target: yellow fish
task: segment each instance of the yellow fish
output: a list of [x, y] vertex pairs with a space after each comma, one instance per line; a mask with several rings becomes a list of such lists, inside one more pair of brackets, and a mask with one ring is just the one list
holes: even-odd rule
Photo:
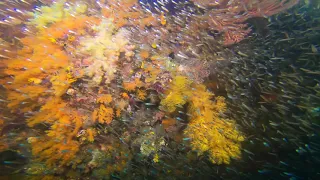
[[165, 17], [163, 12], [162, 12], [160, 17], [161, 23], [162, 25], [166, 25], [166, 17]]
[[31, 82], [35, 84], [39, 84], [43, 81], [41, 79], [35, 78], [30, 78], [29, 77], [28, 82]]
[[157, 48], [157, 44], [155, 42], [151, 44], [152, 48], [156, 49]]

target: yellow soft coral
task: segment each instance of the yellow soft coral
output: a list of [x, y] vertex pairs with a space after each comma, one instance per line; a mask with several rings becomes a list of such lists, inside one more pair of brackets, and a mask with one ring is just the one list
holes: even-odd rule
[[28, 81], [29, 82], [36, 84], [39, 84], [43, 81], [41, 79], [35, 78], [29, 78]]
[[64, 16], [64, 6], [65, 0], [62, 0], [58, 2], [53, 4], [52, 6], [44, 6], [40, 8], [39, 7], [40, 13], [36, 12], [33, 14], [32, 14], [34, 17], [35, 18], [30, 20], [30, 24], [34, 25], [38, 28], [44, 28], [47, 24], [57, 22], [61, 20]]
[[186, 129], [185, 134], [192, 140], [191, 143], [192, 149], [198, 152], [199, 156], [205, 152], [207, 152], [209, 156], [211, 162], [217, 164], [229, 164], [231, 159], [232, 158], [236, 159], [240, 158], [241, 150], [240, 151], [241, 142], [244, 141], [244, 137], [236, 128], [235, 122], [231, 120], [225, 119], [220, 116], [220, 113], [224, 113], [226, 110], [226, 106], [223, 97], [217, 97], [215, 103], [210, 100], [213, 96], [210, 92], [206, 91], [206, 88], [202, 85], [196, 85], [193, 92], [189, 102], [190, 102], [189, 109], [188, 113], [191, 114], [191, 121]]
[[168, 112], [174, 112], [178, 106], [181, 106], [185, 104], [186, 103], [186, 99], [183, 95], [183, 94], [179, 92], [173, 92], [175, 91], [171, 92], [166, 96], [166, 98], [161, 101], [161, 105], [164, 110]]
[[[177, 107], [185, 105], [188, 101], [188, 113], [190, 116], [190, 123], [184, 133], [191, 139], [191, 146], [193, 150], [197, 151], [199, 155], [207, 152], [211, 161], [216, 164], [226, 164], [230, 163], [231, 158], [240, 158], [240, 143], [245, 139], [237, 129], [234, 121], [222, 118], [220, 114], [226, 112], [226, 105], [223, 97], [216, 97], [214, 103], [211, 99], [214, 97], [213, 93], [209, 92], [204, 85], [192, 83], [186, 76], [176, 76], [171, 83], [164, 99], [162, 99], [161, 104], [162, 108], [167, 112], [174, 112]], [[166, 121], [163, 121], [165, 126]]]
[[31, 13], [31, 15], [35, 17], [34, 18], [30, 20], [29, 24], [36, 26], [38, 29], [42, 29], [48, 25], [54, 23], [61, 21], [65, 18], [68, 17], [83, 14], [87, 11], [87, 5], [83, 3], [77, 3], [72, 6], [65, 7], [64, 3], [65, 5], [66, 0], [61, 0], [49, 6], [43, 6], [39, 8], [39, 12]]
[[176, 76], [173, 80], [170, 85], [170, 89], [166, 98], [161, 101], [161, 105], [164, 110], [168, 112], [172, 112], [175, 111], [178, 106], [181, 106], [185, 104], [190, 94], [190, 86], [192, 82], [189, 80], [184, 76]]

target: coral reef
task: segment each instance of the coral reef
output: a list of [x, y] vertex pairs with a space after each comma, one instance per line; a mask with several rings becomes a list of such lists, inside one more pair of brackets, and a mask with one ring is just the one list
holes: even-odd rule
[[[130, 171], [138, 179], [162, 175], [160, 179], [164, 179], [175, 174], [191, 177], [197, 168], [190, 168], [197, 158], [207, 158], [209, 164], [229, 164], [241, 158], [241, 143], [245, 140], [245, 136], [234, 120], [228, 119], [225, 113], [229, 109], [225, 102], [225, 98], [214, 94], [224, 95], [218, 87], [210, 88], [215, 83], [208, 82], [213, 66], [233, 55], [233, 51], [220, 44], [229, 45], [239, 42], [251, 31], [244, 22], [251, 17], [270, 16], [295, 5], [298, 1], [284, 1], [280, 4], [276, 1], [243, 1], [243, 3], [236, 1], [193, 1], [198, 7], [189, 2], [184, 2], [188, 9], [175, 14], [170, 12], [169, 7], [164, 5], [142, 9], [150, 4], [135, 0], [123, 1], [118, 0], [82, 1], [73, 1], [60, 0], [55, 2], [47, 1], [23, 2], [33, 7], [31, 12], [23, 12], [17, 8], [7, 12], [16, 11], [17, 19], [5, 17], [0, 24], [20, 29], [21, 32], [6, 32], [7, 37], [0, 34], [2, 50], [0, 54], [0, 74], [1, 88], [4, 92], [0, 97], [1, 108], [0, 123], [0, 149], [17, 148], [30, 157], [30, 164], [25, 167], [26, 174], [42, 179], [77, 179], [81, 178], [106, 179], [127, 179]], [[172, 165], [182, 168], [174, 171]]]
[[[165, 56], [161, 50], [160, 41], [141, 46], [136, 44], [132, 37], [133, 27], [137, 27], [139, 21], [138, 31], [153, 27], [155, 28], [169, 25], [164, 13], [159, 14], [158, 18], [133, 10], [134, 1], [119, 7], [110, 2], [109, 6], [120, 11], [110, 11], [106, 8], [102, 8], [103, 19], [99, 20], [98, 15], [88, 17], [86, 13], [91, 4], [75, 3], [68, 4], [63, 1], [58, 1], [52, 5], [40, 7], [39, 12], [33, 13], [34, 18], [29, 21], [28, 25], [36, 28], [34, 33], [28, 32], [26, 36], [20, 40], [21, 46], [16, 55], [5, 63], [5, 74], [8, 81], [5, 86], [7, 90], [7, 106], [13, 112], [20, 112], [27, 116], [26, 122], [29, 128], [39, 133], [28, 136], [28, 142], [31, 146], [34, 162], [44, 162], [50, 168], [58, 167], [63, 168], [69, 167], [82, 170], [84, 174], [91, 171], [98, 176], [121, 171], [132, 158], [132, 152], [127, 149], [132, 146], [136, 152], [141, 153], [143, 160], [152, 157], [153, 164], [162, 162], [162, 151], [167, 146], [166, 133], [176, 139], [182, 136], [180, 130], [183, 125], [178, 117], [174, 118], [174, 113], [188, 106], [192, 115], [189, 120], [190, 124], [185, 132], [191, 139], [191, 148], [201, 154], [208, 151], [213, 163], [230, 163], [229, 157], [239, 157], [239, 144], [230, 142], [236, 140], [233, 136], [239, 132], [233, 130], [234, 125], [226, 120], [218, 118], [214, 109], [207, 107], [214, 104], [211, 101], [211, 95], [206, 94], [204, 87], [191, 79], [195, 74], [188, 76], [189, 71], [181, 71], [171, 59]], [[199, 138], [203, 136], [195, 125], [201, 117], [194, 111], [206, 114], [207, 122], [199, 123], [204, 127], [210, 128], [213, 132], [207, 136], [218, 140], [217, 129], [223, 129], [226, 133], [216, 142], [209, 146]], [[205, 123], [220, 122], [218, 127]], [[203, 95], [204, 102], [198, 102], [199, 95]], [[227, 150], [226, 146], [232, 146], [234, 150]], [[62, 173], [64, 169], [56, 170], [55, 173]], [[137, 136], [136, 131], [141, 131], [141, 136]], [[224, 139], [226, 144], [218, 143]], [[101, 172], [101, 168], [106, 168], [105, 172]], [[101, 162], [101, 158], [109, 160]], [[126, 14], [122, 10], [129, 10]], [[124, 152], [118, 151], [116, 146]], [[162, 110], [159, 114], [158, 107]], [[157, 111], [157, 117], [153, 118]], [[198, 149], [204, 146], [208, 148]]]

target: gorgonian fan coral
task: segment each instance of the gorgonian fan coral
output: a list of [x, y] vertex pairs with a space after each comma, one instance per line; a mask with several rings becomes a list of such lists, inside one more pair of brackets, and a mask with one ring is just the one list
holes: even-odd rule
[[210, 29], [218, 31], [224, 34], [224, 44], [227, 46], [232, 45], [239, 42], [245, 38], [251, 31], [251, 30], [246, 23], [247, 20], [254, 17], [269, 17], [290, 8], [299, 3], [299, 0], [241, 0], [237, 1], [231, 0], [192, 0], [194, 3], [202, 8], [210, 8], [210, 11], [206, 12], [207, 14], [204, 19], [203, 16], [198, 17], [199, 22], [203, 23], [202, 27], [206, 27]]

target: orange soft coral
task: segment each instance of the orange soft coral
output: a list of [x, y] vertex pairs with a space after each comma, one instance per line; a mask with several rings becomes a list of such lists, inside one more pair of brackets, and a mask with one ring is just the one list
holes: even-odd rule
[[62, 70], [56, 75], [51, 77], [50, 82], [52, 83], [52, 87], [54, 90], [54, 94], [59, 97], [65, 93], [69, 87], [72, 82], [76, 81], [77, 80], [72, 77], [71, 73], [67, 73], [66, 71]]
[[73, 139], [76, 135], [82, 126], [83, 119], [75, 110], [67, 106], [67, 105], [62, 99], [54, 97], [54, 98], [48, 100], [46, 104], [41, 107], [41, 111], [34, 116], [28, 119], [27, 122], [30, 127], [33, 127], [38, 124], [43, 123], [50, 126], [50, 128], [43, 137], [30, 139], [32, 146], [32, 153], [36, 156], [41, 160], [45, 160], [50, 167], [56, 164], [65, 165], [73, 160], [79, 148], [79, 143]]
[[120, 28], [126, 25], [129, 26], [133, 26], [137, 27], [138, 26], [142, 29], [143, 29], [147, 26], [156, 26], [160, 25], [160, 18], [154, 17], [159, 15], [150, 15], [136, 10], [140, 7], [138, 6], [133, 6], [139, 1], [133, 0], [129, 0], [131, 1], [124, 1], [108, 2], [108, 7], [102, 9], [102, 15], [107, 18], [110, 18], [114, 19], [114, 22], [117, 28]]
[[66, 165], [72, 161], [75, 158], [76, 154], [79, 150], [79, 148], [80, 144], [76, 141], [70, 140], [66, 141], [62, 141], [60, 142], [51, 138], [35, 138], [31, 141], [32, 149], [32, 154], [38, 158], [40, 161], [45, 160], [46, 164], [51, 167], [52, 167], [58, 164], [59, 165]]
[[81, 32], [85, 27], [88, 27], [94, 25], [99, 24], [100, 20], [98, 18], [81, 15], [82, 16], [74, 17], [71, 16], [59, 22], [55, 23], [55, 25], [49, 27], [41, 30], [40, 33], [43, 34], [43, 37], [49, 40], [54, 40], [62, 37], [67, 34], [71, 31], [77, 32], [77, 31]]
[[176, 120], [172, 118], [170, 118], [162, 120], [162, 123], [161, 123], [164, 127], [166, 129], [170, 127], [171, 126], [175, 125], [176, 124]]
[[147, 92], [144, 90], [139, 90], [141, 89], [137, 90], [137, 91], [136, 95], [138, 99], [144, 101], [147, 97]]
[[56, 121], [56, 116], [61, 116], [61, 110], [65, 108], [67, 104], [64, 102], [59, 98], [52, 98], [54, 99], [49, 99], [47, 103], [41, 107], [40, 112], [39, 112], [34, 116], [28, 119], [27, 122], [28, 126], [32, 127], [36, 125], [37, 124], [45, 122], [46, 123], [52, 123]]
[[123, 82], [123, 86], [125, 90], [130, 91], [134, 91], [137, 86], [135, 82]]
[[143, 86], [145, 85], [139, 78], [135, 78], [134, 81], [123, 82], [123, 87], [125, 90], [130, 92], [135, 91], [136, 88], [138, 87], [138, 88]]
[[92, 118], [94, 121], [97, 120], [100, 122], [98, 123], [105, 124], [103, 123], [107, 124], [110, 124], [112, 122], [113, 118], [113, 113], [114, 113], [112, 108], [108, 107], [106, 107], [102, 104], [100, 104], [100, 108], [95, 110], [94, 111], [92, 114]]
[[116, 109], [116, 116], [117, 118], [121, 117], [121, 109]]
[[140, 51], [140, 55], [143, 59], [147, 59], [149, 56], [149, 52], [146, 50], [142, 50]]
[[125, 99], [129, 99], [129, 95], [126, 93], [122, 93], [121, 96]]
[[88, 138], [87, 138], [89, 142], [93, 142], [94, 140], [95, 135], [96, 137], [96, 131], [92, 128], [87, 129], [86, 131]]
[[97, 102], [100, 103], [104, 103], [108, 104], [108, 103], [112, 102], [112, 95], [110, 94], [106, 94], [104, 95], [103, 95], [97, 98]]
[[[7, 106], [13, 109], [18, 107], [22, 102], [31, 101], [36, 101], [38, 97], [48, 94], [48, 92], [44, 90], [48, 87], [41, 84], [42, 80], [46, 78], [60, 70], [68, 64], [68, 58], [67, 56], [60, 47], [52, 43], [48, 39], [41, 37], [29, 36], [21, 39], [22, 44], [24, 45], [22, 49], [18, 51], [17, 58], [11, 59], [7, 62], [7, 68], [5, 71], [6, 74], [14, 77], [13, 82], [9, 85], [6, 86], [8, 90], [8, 99], [12, 102]], [[30, 85], [26, 87], [25, 85], [26, 81], [30, 83]], [[21, 89], [21, 91], [17, 91], [17, 89]]]
[[41, 111], [39, 112], [35, 115], [27, 120], [28, 126], [33, 127], [37, 124], [42, 123], [46, 123], [50, 125], [51, 125], [51, 129], [47, 131], [47, 135], [49, 136], [53, 136], [58, 139], [68, 138], [69, 139], [75, 137], [82, 125], [83, 120], [79, 114], [78, 115], [77, 111], [69, 107], [67, 107], [67, 105], [62, 99], [58, 98], [51, 98], [53, 99], [49, 99], [47, 103], [41, 107]]

